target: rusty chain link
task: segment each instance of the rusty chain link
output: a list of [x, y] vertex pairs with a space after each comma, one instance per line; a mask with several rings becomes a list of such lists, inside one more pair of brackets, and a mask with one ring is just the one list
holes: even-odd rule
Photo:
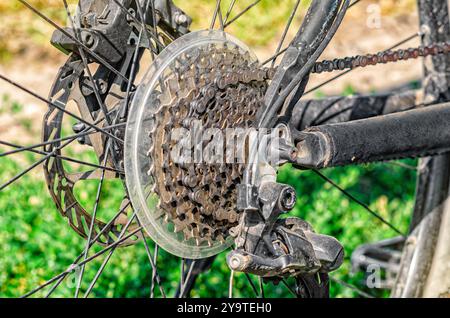
[[339, 58], [331, 60], [325, 60], [316, 63], [312, 70], [312, 73], [318, 73], [338, 71], [346, 70], [369, 66], [371, 65], [384, 64], [413, 59], [420, 57], [434, 56], [440, 54], [448, 54], [450, 51], [450, 43], [439, 43], [428, 46], [423, 46], [415, 48], [382, 51], [376, 54], [372, 54], [360, 55], [352, 57]]

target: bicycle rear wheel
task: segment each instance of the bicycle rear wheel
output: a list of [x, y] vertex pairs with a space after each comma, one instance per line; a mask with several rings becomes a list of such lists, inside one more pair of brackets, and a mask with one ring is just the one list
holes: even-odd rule
[[[57, 267], [61, 273], [49, 279], [27, 293], [27, 297], [41, 291], [42, 296], [63, 295], [88, 296], [93, 293], [114, 252], [121, 247], [129, 246], [124, 255], [137, 243], [142, 243], [139, 262], [148, 261], [152, 275], [149, 289], [152, 296], [171, 296], [206, 295], [226, 296], [228, 291], [218, 290], [214, 282], [226, 280], [222, 274], [225, 264], [223, 253], [215, 258], [194, 261], [174, 257], [159, 249], [158, 245], [148, 239], [143, 227], [144, 220], [137, 218], [130, 204], [129, 191], [125, 178], [122, 147], [128, 102], [133, 98], [140, 80], [139, 71], [163, 51], [165, 47], [187, 32], [188, 16], [177, 10], [172, 25], [149, 23], [143, 28], [145, 20], [155, 21], [165, 15], [154, 9], [154, 1], [143, 1], [128, 7], [116, 6], [115, 10], [128, 12], [116, 24], [129, 32], [121, 40], [126, 50], [94, 52], [91, 34], [82, 28], [89, 25], [90, 15], [83, 17], [68, 13], [69, 25], [76, 31], [70, 34], [74, 43], [61, 48], [75, 51], [60, 71], [48, 100], [40, 98], [49, 108], [45, 119], [44, 140], [36, 145], [15, 147], [19, 152], [32, 151], [43, 158], [33, 162], [29, 168], [17, 171], [15, 177], [7, 179], [1, 187], [1, 202], [6, 203], [13, 194], [4, 190], [41, 163], [45, 164], [48, 187], [59, 211], [77, 233], [88, 241], [68, 269]], [[436, 287], [437, 277], [448, 271], [442, 265], [442, 255], [447, 255], [445, 240], [447, 232], [438, 228], [444, 223], [442, 203], [447, 198], [449, 179], [449, 157], [446, 155], [424, 159], [420, 162], [415, 209], [399, 275], [392, 296], [416, 296], [442, 294], [443, 287]], [[303, 282], [283, 281], [277, 286], [264, 286], [262, 280], [255, 284], [255, 277], [240, 275], [237, 290], [244, 290], [241, 295], [262, 296], [323, 296], [328, 293], [329, 285], [324, 278], [306, 277]], [[252, 10], [266, 10], [273, 2], [260, 0], [247, 3], [234, 1], [216, 1], [206, 9], [214, 17], [206, 23], [210, 28], [230, 29]], [[431, 18], [422, 23], [427, 25], [424, 40], [425, 44], [449, 40], [447, 5], [441, 1], [419, 1], [420, 16]], [[427, 76], [423, 82], [429, 104], [448, 101], [448, 81], [442, 86], [442, 77], [435, 74], [449, 74], [448, 57], [433, 57], [433, 63], [427, 64]], [[304, 112], [300, 120], [302, 127], [337, 120], [351, 120], [354, 107], [343, 112]], [[276, 61], [289, 34], [289, 28], [299, 8], [299, 1], [291, 1], [287, 16], [287, 23], [274, 54], [266, 60], [266, 65]], [[88, 149], [81, 158], [62, 151], [68, 142], [80, 143], [73, 150]], [[339, 278], [349, 278], [348, 273], [337, 273], [331, 287], [342, 284], [339, 289], [355, 288]], [[106, 207], [101, 206], [106, 197], [104, 187], [115, 193], [115, 200]], [[370, 296], [371, 290], [360, 284], [355, 290], [356, 295]], [[307, 220], [314, 219], [314, 212], [302, 210], [298, 206], [297, 212]], [[90, 271], [86, 266], [103, 255], [107, 256]], [[90, 201], [76, 194], [77, 190], [88, 190]], [[340, 230], [330, 234], [340, 235], [351, 227], [343, 222]], [[65, 285], [67, 278], [73, 275], [77, 280], [73, 287]], [[325, 191], [337, 186], [328, 178], [324, 187]], [[199, 6], [181, 3], [187, 13]], [[22, 1], [43, 18], [42, 11]], [[306, 197], [311, 194], [302, 188], [299, 197]], [[361, 205], [352, 195], [351, 204]], [[199, 255], [185, 254], [185, 258], [193, 258]], [[57, 294], [62, 287], [70, 291]], [[339, 212], [332, 211], [325, 217], [330, 217]], [[100, 250], [95, 243], [101, 244], [106, 247]], [[118, 40], [111, 34], [107, 40]], [[4, 152], [0, 157], [7, 157], [10, 153]], [[75, 168], [88, 166], [89, 170]], [[237, 281], [231, 272], [231, 281]], [[258, 93], [265, 88], [260, 84]], [[298, 175], [290, 170], [291, 177]], [[257, 71], [264, 62], [255, 67]], [[68, 166], [68, 161], [77, 166]], [[328, 202], [322, 198], [322, 205]], [[121, 275], [113, 274], [119, 280]], [[391, 230], [387, 235], [395, 235]], [[99, 292], [101, 296], [110, 294]]]

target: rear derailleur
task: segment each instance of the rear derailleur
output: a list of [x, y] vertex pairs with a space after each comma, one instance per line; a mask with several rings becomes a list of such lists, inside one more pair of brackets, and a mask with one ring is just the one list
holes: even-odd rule
[[[277, 183], [273, 174], [268, 178], [262, 177], [258, 186], [247, 184], [238, 185], [238, 209], [243, 210], [239, 225], [233, 229], [232, 234], [235, 238], [236, 248], [227, 255], [227, 262], [232, 271], [254, 274], [276, 283], [288, 277], [295, 277], [297, 281], [320, 277], [321, 282], [328, 279], [327, 273], [336, 270], [343, 263], [344, 250], [338, 240], [331, 236], [315, 233], [311, 225], [305, 221], [295, 217], [279, 218], [294, 208], [296, 201], [296, 192], [291, 186]], [[276, 171], [267, 164], [265, 170]], [[316, 298], [326, 295], [309, 295]], [[323, 286], [318, 286], [318, 289], [323, 291]]]
[[243, 215], [243, 219], [238, 229], [236, 240], [237, 248], [228, 255], [227, 260], [230, 267], [236, 271], [254, 274], [264, 277], [272, 277], [295, 276], [301, 274], [312, 274], [320, 272], [329, 272], [338, 268], [342, 263], [344, 251], [342, 246], [334, 237], [315, 233], [310, 224], [303, 220], [293, 217], [281, 219], [279, 217], [293, 208], [296, 201], [295, 191], [291, 186], [275, 183], [262, 184], [259, 189], [251, 189], [255, 191], [254, 202], [255, 210], [246, 210]]

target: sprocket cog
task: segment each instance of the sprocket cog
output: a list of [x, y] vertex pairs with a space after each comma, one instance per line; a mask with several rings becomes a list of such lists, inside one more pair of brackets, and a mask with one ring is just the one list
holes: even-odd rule
[[[131, 199], [141, 221], [151, 237], [166, 250], [181, 257], [194, 258], [204, 257], [218, 253], [231, 243], [229, 230], [238, 224], [240, 215], [236, 208], [236, 185], [240, 183], [244, 167], [243, 162], [233, 161], [226, 157], [227, 146], [226, 129], [251, 129], [257, 110], [261, 105], [267, 88], [270, 71], [261, 67], [256, 58], [244, 45], [227, 34], [220, 31], [203, 31], [189, 34], [175, 41], [156, 59], [134, 99], [127, 128], [125, 164]], [[223, 148], [222, 156], [213, 160], [201, 151], [208, 149], [208, 143], [219, 135], [224, 138], [219, 142]], [[192, 150], [190, 159], [177, 160], [176, 156], [180, 143], [184, 143], [184, 148]], [[194, 154], [200, 149], [201, 156]]]

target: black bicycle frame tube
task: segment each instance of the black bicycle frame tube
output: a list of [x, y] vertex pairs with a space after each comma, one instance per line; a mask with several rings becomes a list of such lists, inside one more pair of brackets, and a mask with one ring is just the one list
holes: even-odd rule
[[450, 103], [402, 112], [347, 122], [311, 127], [299, 133], [294, 136], [297, 147], [297, 151], [294, 163], [299, 167], [317, 169], [378, 161], [390, 160], [411, 157], [419, 157], [444, 153], [450, 151]]
[[405, 91], [365, 95], [343, 96], [334, 96], [323, 99], [301, 100], [297, 102], [289, 119], [290, 128], [300, 131], [312, 126], [318, 126], [328, 124], [345, 122], [362, 119], [415, 109], [424, 106], [423, 95], [420, 90], [409, 90]]
[[302, 80], [308, 77], [309, 70], [305, 68], [308, 63], [312, 66], [315, 61], [311, 61], [311, 57], [321, 52], [325, 43], [327, 35], [333, 27], [341, 4], [348, 0], [314, 0], [311, 5], [304, 19], [303, 23], [292, 42], [290, 44], [265, 95], [264, 106], [259, 111], [257, 115], [257, 122], [261, 125], [267, 127], [274, 125], [279, 115], [281, 115], [277, 105], [284, 101], [282, 94], [292, 83], [297, 75], [303, 72], [305, 76], [300, 81], [298, 85], [288, 92], [294, 94], [297, 99], [303, 95], [304, 85], [301, 85]]

